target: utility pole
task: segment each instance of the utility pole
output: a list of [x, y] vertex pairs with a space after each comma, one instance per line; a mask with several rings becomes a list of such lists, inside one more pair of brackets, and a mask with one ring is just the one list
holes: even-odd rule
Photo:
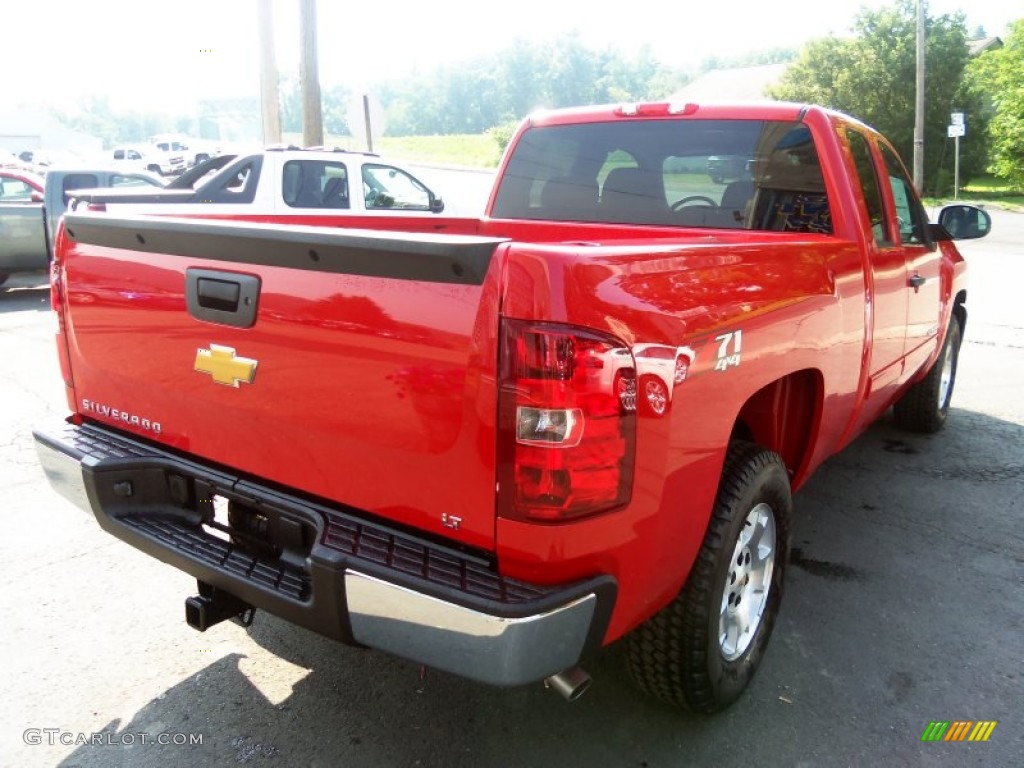
[[924, 150], [925, 116], [925, 19], [924, 0], [917, 0], [916, 69], [916, 94], [914, 140], [913, 165], [914, 184], [919, 194], [923, 194], [924, 182]]
[[316, 0], [300, 0], [300, 19], [301, 51], [300, 74], [303, 110], [303, 146], [319, 146], [324, 144], [320, 86], [318, 69]]
[[258, 10], [260, 53], [260, 70], [262, 119], [264, 144], [276, 144], [281, 142], [281, 131], [278, 76], [275, 59], [273, 28], [272, 0], [259, 0]]

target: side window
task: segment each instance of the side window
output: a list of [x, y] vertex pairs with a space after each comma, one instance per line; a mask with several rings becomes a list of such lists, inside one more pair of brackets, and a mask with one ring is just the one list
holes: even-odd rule
[[240, 203], [252, 203], [255, 197], [262, 167], [262, 156], [250, 156], [230, 164], [219, 172], [205, 184], [201, 186], [202, 202], [231, 204]]
[[430, 193], [424, 185], [406, 172], [390, 166], [365, 164], [362, 169], [362, 178], [365, 206], [368, 210], [377, 209], [430, 210]]
[[913, 186], [897, 157], [887, 146], [882, 145], [881, 149], [892, 191], [901, 240], [904, 244], [921, 245], [925, 243], [924, 237], [926, 222], [923, 210], [914, 191]]
[[30, 201], [32, 191], [32, 187], [19, 179], [4, 179], [0, 181], [0, 200], [15, 202]]
[[246, 166], [228, 180], [224, 186], [224, 190], [236, 193], [240, 193], [244, 191], [250, 179], [252, 170], [250, 166]]
[[126, 155], [127, 159], [134, 160], [142, 160], [142, 155], [138, 151], [132, 150], [127, 150]]
[[885, 209], [881, 189], [867, 140], [863, 135], [851, 129], [847, 129], [847, 136], [853, 157], [863, 197], [866, 203], [870, 223], [875, 242], [880, 246], [891, 246], [887, 234], [888, 229], [885, 214]]
[[346, 209], [350, 208], [347, 166], [339, 162], [312, 160], [291, 160], [285, 163], [282, 173], [282, 197], [287, 206], [301, 208]]
[[140, 177], [117, 174], [111, 174], [109, 181], [109, 187], [139, 187], [154, 186], [151, 182], [146, 179]]
[[116, 160], [121, 160], [125, 159], [125, 151], [122, 149], [115, 149], [112, 157]]

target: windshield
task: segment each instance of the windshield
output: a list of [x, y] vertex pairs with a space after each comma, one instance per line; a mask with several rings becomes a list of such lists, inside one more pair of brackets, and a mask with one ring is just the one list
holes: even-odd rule
[[654, 120], [650, 121], [623, 121], [533, 128], [522, 134], [502, 178], [492, 215], [498, 218], [509, 218], [801, 232], [831, 234], [832, 228], [830, 210], [818, 156], [808, 128], [800, 122], [749, 120]]

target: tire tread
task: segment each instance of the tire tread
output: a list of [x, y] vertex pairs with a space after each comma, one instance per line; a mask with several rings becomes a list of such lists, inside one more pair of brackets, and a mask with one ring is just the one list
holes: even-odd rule
[[[708, 713], [717, 711], [732, 702], [718, 699], [708, 672], [708, 651], [712, 639], [709, 635], [709, 600], [716, 592], [715, 576], [723, 547], [733, 548], [733, 542], [728, 536], [735, 509], [750, 486], [762, 472], [776, 467], [785, 471], [781, 456], [748, 442], [735, 442], [728, 450], [714, 509], [703, 542], [684, 587], [672, 602], [631, 633], [627, 645], [627, 662], [632, 679], [644, 691], [665, 703], [695, 712]], [[779, 519], [776, 526], [780, 534], [777, 551], [784, 557], [789, 548], [784, 545], [789, 522]], [[762, 629], [767, 633], [772, 629], [770, 619]], [[788, 516], [788, 510], [780, 510], [779, 514]]]
[[948, 408], [942, 409], [937, 402], [942, 372], [943, 362], [948, 344], [955, 345], [953, 361], [953, 379], [950, 385], [949, 397], [952, 398], [952, 389], [955, 384], [960, 344], [962, 340], [960, 325], [955, 316], [951, 321], [940, 354], [925, 377], [911, 386], [894, 405], [893, 413], [896, 425], [904, 430], [927, 434], [934, 433], [942, 428], [946, 420]]

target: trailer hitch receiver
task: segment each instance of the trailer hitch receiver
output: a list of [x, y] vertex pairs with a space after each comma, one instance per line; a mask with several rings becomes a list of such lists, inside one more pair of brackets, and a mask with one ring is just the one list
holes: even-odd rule
[[195, 629], [201, 632], [227, 619], [233, 619], [242, 626], [247, 627], [252, 624], [256, 608], [224, 591], [202, 581], [198, 581], [198, 595], [187, 598], [185, 602], [186, 622]]

